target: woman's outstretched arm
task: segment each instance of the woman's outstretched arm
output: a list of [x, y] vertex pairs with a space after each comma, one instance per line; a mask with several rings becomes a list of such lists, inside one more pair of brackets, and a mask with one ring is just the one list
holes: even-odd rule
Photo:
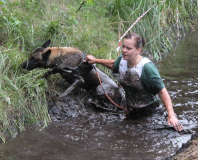
[[102, 65], [112, 70], [113, 70], [113, 65], [115, 61], [116, 60], [110, 59], [98, 59], [91, 55], [87, 55], [84, 61], [85, 62], [87, 62], [91, 64], [97, 63]]
[[167, 90], [165, 89], [167, 88], [163, 88], [158, 94], [159, 96], [162, 100], [167, 110], [168, 114], [168, 125], [172, 124], [175, 129], [175, 130], [180, 131], [184, 128], [183, 127], [178, 120], [175, 115], [173, 108], [171, 99], [169, 94]]

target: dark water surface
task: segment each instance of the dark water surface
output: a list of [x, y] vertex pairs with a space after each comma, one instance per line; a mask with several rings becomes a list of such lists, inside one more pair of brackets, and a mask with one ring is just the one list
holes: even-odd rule
[[162, 115], [156, 113], [151, 116], [135, 120], [123, 121], [124, 115], [123, 113], [100, 112], [85, 112], [80, 116], [74, 115], [64, 120], [52, 122], [47, 128], [41, 129], [37, 126], [31, 126], [27, 128], [27, 130], [21, 133], [15, 138], [11, 139], [5, 144], [0, 144], [0, 160], [71, 160], [75, 159], [86, 160], [150, 160], [154, 159], [158, 160], [165, 159], [173, 155], [182, 147], [182, 143], [186, 143], [190, 140], [192, 135], [198, 131], [198, 101], [198, 71], [197, 67], [198, 63], [198, 32], [193, 32], [180, 41], [175, 52], [170, 53], [159, 65], [159, 71], [172, 98], [175, 111], [180, 121], [184, 127], [184, 131], [180, 132], [176, 132], [172, 127], [167, 126], [166, 118], [167, 118], [166, 112]]

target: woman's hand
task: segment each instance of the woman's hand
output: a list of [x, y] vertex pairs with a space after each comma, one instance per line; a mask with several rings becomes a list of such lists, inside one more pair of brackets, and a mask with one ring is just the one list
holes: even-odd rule
[[113, 65], [115, 61], [116, 60], [108, 59], [98, 59], [91, 55], [87, 55], [84, 61], [82, 62], [88, 62], [90, 64], [94, 64], [95, 63], [100, 64], [112, 70], [113, 70]]
[[96, 63], [96, 58], [95, 57], [91, 55], [87, 55], [84, 61], [82, 62], [87, 62], [91, 64], [92, 64]]
[[180, 131], [182, 131], [183, 127], [176, 117], [174, 116], [176, 115], [171, 115], [173, 116], [168, 116], [168, 120], [167, 121], [169, 126], [172, 124], [175, 129], [175, 130]]
[[167, 91], [166, 88], [164, 88], [159, 92], [158, 96], [159, 94], [159, 96], [162, 100], [167, 110], [168, 114], [168, 121], [167, 119], [168, 125], [172, 124], [175, 129], [175, 130], [180, 131], [184, 128], [182, 126], [176, 117], [175, 116], [174, 110], [173, 109], [172, 102], [170, 96]]

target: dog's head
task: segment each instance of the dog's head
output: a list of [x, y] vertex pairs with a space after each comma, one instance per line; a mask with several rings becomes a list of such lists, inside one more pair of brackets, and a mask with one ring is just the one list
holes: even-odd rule
[[51, 42], [51, 40], [46, 41], [41, 47], [40, 47], [34, 50], [31, 54], [28, 60], [22, 63], [21, 66], [23, 69], [32, 70], [36, 68], [47, 68], [47, 64], [46, 64], [49, 57], [51, 53], [51, 50], [49, 50], [48, 51], [47, 46], [48, 48]]

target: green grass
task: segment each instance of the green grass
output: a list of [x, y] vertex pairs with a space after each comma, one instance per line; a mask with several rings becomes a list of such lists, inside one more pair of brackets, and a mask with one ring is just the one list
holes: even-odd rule
[[[51, 46], [68, 46], [77, 47], [87, 54], [91, 54], [99, 58], [116, 59], [119, 53], [116, 52], [119, 37], [126, 31], [135, 20], [152, 6], [157, 3], [155, 7], [136, 24], [132, 31], [137, 33], [146, 38], [147, 41], [146, 50], [149, 54], [153, 55], [156, 60], [160, 60], [164, 56], [172, 50], [177, 36], [176, 15], [177, 5], [179, 9], [180, 31], [180, 35], [183, 36], [197, 24], [198, 11], [197, 9], [198, 5], [196, 0], [180, 0], [174, 1], [168, 0], [164, 3], [158, 0], [127, 0], [123, 1], [119, 0], [113, 0], [109, 1], [105, 0], [98, 1], [92, 0], [87, 0], [78, 12], [76, 12], [82, 4], [82, 0], [71, 1], [67, 0], [10, 0], [8, 1], [0, 0], [0, 93], [0, 138], [5, 142], [6, 136], [13, 137], [18, 132], [25, 129], [25, 126], [31, 123], [41, 123], [45, 126], [50, 122], [50, 118], [48, 114], [46, 97], [45, 92], [49, 90], [48, 86], [53, 82], [40, 79], [45, 70], [39, 69], [29, 72], [23, 70], [19, 66], [23, 61], [27, 59], [31, 51], [42, 44], [49, 39], [53, 40]], [[106, 73], [110, 74], [109, 70], [101, 67]]]
[[0, 52], [0, 65], [1, 63], [0, 72], [0, 120], [1, 127], [0, 132], [0, 137], [4, 142], [7, 136], [12, 136], [12, 137], [16, 135], [17, 131], [21, 131], [25, 129], [25, 124], [36, 123], [42, 123], [45, 127], [50, 120], [47, 109], [47, 105], [46, 101], [45, 92], [47, 89], [47, 82], [44, 80], [39, 78], [44, 72], [39, 70], [25, 74], [22, 73], [18, 63], [22, 61], [21, 55], [18, 51], [9, 49], [11, 50], [4, 50]]
[[[170, 52], [172, 49], [177, 37], [177, 8], [178, 6], [179, 14], [180, 36], [183, 37], [189, 30], [193, 28], [193, 26], [197, 24], [197, 16], [198, 12], [197, 7], [197, 1], [190, 1], [178, 0], [174, 1], [168, 0], [164, 3], [158, 0], [152, 0], [148, 1], [142, 0], [141, 1], [137, 0], [133, 1], [127, 0], [126, 1], [114, 0], [110, 6], [110, 10], [112, 14], [110, 14], [112, 21], [116, 21], [117, 19], [122, 20], [121, 26], [123, 27], [119, 30], [121, 35], [127, 30], [136, 19], [151, 7], [155, 4], [158, 4], [147, 13], [132, 29], [132, 31], [138, 33], [142, 36], [146, 38], [147, 42], [146, 49], [149, 53], [154, 55], [155, 59], [160, 60], [163, 55]], [[119, 31], [116, 28], [117, 33]]]

